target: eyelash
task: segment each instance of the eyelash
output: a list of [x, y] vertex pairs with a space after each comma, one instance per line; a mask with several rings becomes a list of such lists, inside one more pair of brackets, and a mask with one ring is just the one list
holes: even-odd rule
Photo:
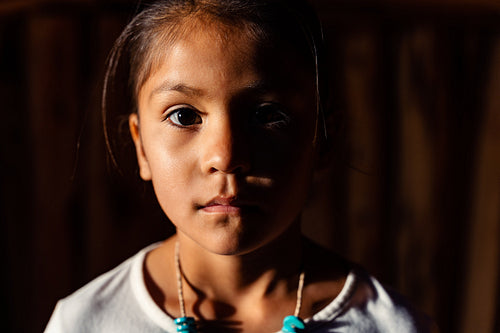
[[[182, 106], [176, 108], [168, 113], [163, 120], [168, 122], [172, 125], [181, 128], [189, 128], [196, 125], [201, 124], [202, 120], [199, 114], [194, 108], [187, 106]], [[181, 111], [189, 111], [191, 114], [185, 115], [193, 119], [186, 119], [190, 123], [186, 124], [182, 124], [182, 120], [179, 119], [179, 116], [182, 114]]]
[[[287, 127], [290, 123], [291, 119], [289, 115], [284, 111], [282, 106], [276, 103], [263, 103], [258, 106], [253, 113], [252, 116], [253, 117], [252, 122], [255, 125], [259, 125], [271, 129], [281, 129]], [[259, 111], [263, 112], [260, 117], [264, 116], [269, 116], [274, 117], [278, 116], [278, 119], [272, 119], [268, 122], [259, 123]], [[266, 114], [266, 108], [268, 112]]]
[[[282, 110], [282, 106], [276, 103], [262, 103], [255, 108], [251, 114], [250, 119], [251, 124], [256, 127], [262, 127], [268, 129], [282, 129], [289, 125], [291, 119], [287, 113]], [[180, 106], [171, 111], [164, 117], [163, 121], [168, 121], [173, 126], [181, 128], [191, 128], [202, 123], [202, 119], [198, 111], [192, 107], [188, 106]], [[184, 116], [189, 118], [184, 120], [186, 123], [182, 125], [182, 121], [179, 117], [182, 111], [188, 111], [188, 114]]]

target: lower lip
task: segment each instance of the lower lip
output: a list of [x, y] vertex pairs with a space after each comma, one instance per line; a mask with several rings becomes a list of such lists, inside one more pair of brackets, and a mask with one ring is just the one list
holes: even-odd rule
[[202, 207], [202, 211], [209, 213], [231, 214], [240, 213], [241, 209], [240, 207], [228, 205], [214, 205], [210, 206]]

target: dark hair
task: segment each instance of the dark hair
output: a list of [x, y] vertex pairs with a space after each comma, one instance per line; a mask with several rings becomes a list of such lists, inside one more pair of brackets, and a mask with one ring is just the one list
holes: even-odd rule
[[[124, 116], [136, 111], [137, 105], [136, 97], [140, 89], [159, 59], [155, 57], [155, 45], [169, 45], [189, 31], [190, 24], [200, 20], [204, 23], [217, 23], [224, 33], [224, 28], [241, 28], [260, 43], [273, 47], [286, 45], [303, 58], [306, 64], [310, 64], [315, 76], [318, 128], [324, 128], [324, 107], [326, 92], [326, 80], [321, 69], [323, 62], [323, 37], [320, 23], [312, 7], [304, 0], [160, 0], [151, 4], [134, 17], [125, 28], [115, 43], [108, 60], [104, 83], [102, 103], [102, 113], [106, 143], [112, 163], [116, 168], [123, 154], [117, 153], [118, 141], [123, 141]], [[118, 129], [117, 136], [113, 136], [112, 128]], [[159, 40], [164, 43], [153, 42]]]

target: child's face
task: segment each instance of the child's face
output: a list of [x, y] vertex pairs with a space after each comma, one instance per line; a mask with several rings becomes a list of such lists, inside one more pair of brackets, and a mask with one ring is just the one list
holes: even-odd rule
[[214, 27], [188, 33], [170, 46], [161, 63], [152, 73], [140, 90], [138, 98], [139, 114], [130, 116], [131, 131], [136, 145], [141, 178], [152, 181], [159, 203], [178, 231], [209, 251], [221, 254], [242, 254], [263, 246], [281, 235], [296, 221], [308, 194], [316, 152], [314, 142], [316, 119], [313, 77], [292, 55], [278, 50], [264, 50], [241, 31], [236, 29], [223, 38]]

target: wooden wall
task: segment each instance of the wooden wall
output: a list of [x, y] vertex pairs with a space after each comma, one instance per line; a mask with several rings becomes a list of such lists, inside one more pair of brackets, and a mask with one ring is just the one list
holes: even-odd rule
[[[443, 332], [498, 332], [500, 328], [500, 65], [500, 5], [495, 1], [317, 1], [329, 42], [333, 108], [343, 121], [334, 125], [341, 130], [331, 135], [333, 156], [327, 169], [318, 174], [315, 194], [304, 214], [304, 231], [319, 242], [364, 265], [385, 283], [393, 286], [436, 319]], [[116, 174], [106, 157], [99, 112], [99, 99], [105, 59], [113, 41], [135, 8], [132, 1], [50, 0], [15, 1], [3, 0], [0, 4], [0, 246], [3, 261], [7, 263], [1, 277], [2, 322], [10, 332], [41, 332], [57, 300], [147, 245], [172, 233], [172, 228], [157, 207], [149, 187], [134, 179]]]

